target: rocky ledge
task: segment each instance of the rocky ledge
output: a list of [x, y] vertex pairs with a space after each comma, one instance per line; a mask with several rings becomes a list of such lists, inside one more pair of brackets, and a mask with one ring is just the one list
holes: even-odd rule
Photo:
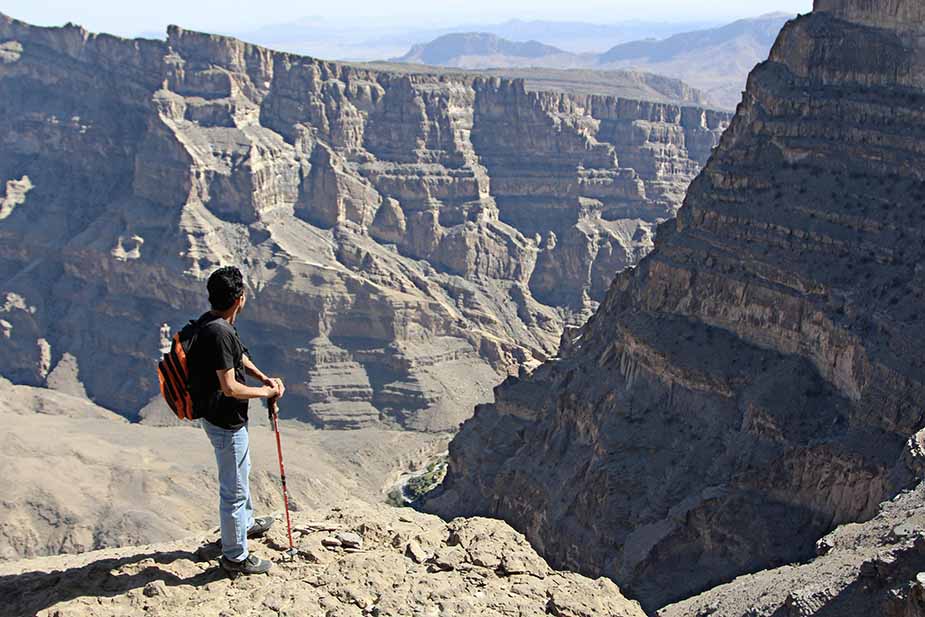
[[0, 565], [0, 612], [1, 616], [80, 617], [175, 615], [323, 615], [327, 617], [467, 615], [477, 616], [645, 617], [638, 604], [624, 598], [615, 584], [606, 579], [592, 580], [575, 574], [554, 571], [537, 555], [522, 536], [500, 521], [485, 519], [458, 519], [445, 524], [438, 518], [408, 510], [354, 501], [328, 512], [301, 513], [293, 519], [298, 553], [293, 559], [283, 554], [288, 545], [284, 521], [278, 521], [265, 538], [251, 541], [252, 551], [275, 562], [269, 575], [229, 578], [217, 565], [214, 535], [170, 544], [101, 551], [75, 556], [60, 556]]

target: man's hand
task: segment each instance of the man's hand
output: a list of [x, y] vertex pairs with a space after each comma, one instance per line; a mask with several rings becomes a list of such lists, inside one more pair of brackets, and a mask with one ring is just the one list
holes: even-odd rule
[[267, 399], [271, 399], [276, 398], [278, 394], [278, 391], [275, 385], [266, 385], [261, 387], [262, 397]]
[[277, 401], [285, 393], [285, 388], [281, 379], [277, 378], [267, 378], [265, 381], [267, 388], [272, 388], [273, 394], [269, 398], [267, 407], [268, 413], [268, 420], [272, 423], [277, 413]]
[[284, 395], [285, 391], [285, 387], [282, 379], [277, 377], [267, 378], [268, 385], [275, 387], [277, 391], [276, 398], [280, 398]]
[[263, 379], [264, 387], [265, 385], [266, 398], [281, 398], [284, 394], [285, 390], [285, 386], [280, 378], [268, 378]]

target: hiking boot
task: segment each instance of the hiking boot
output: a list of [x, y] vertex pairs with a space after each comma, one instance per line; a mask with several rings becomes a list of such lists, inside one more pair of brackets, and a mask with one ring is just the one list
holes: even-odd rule
[[220, 560], [221, 566], [228, 574], [244, 574], [246, 575], [267, 573], [271, 569], [272, 565], [270, 561], [261, 559], [252, 553], [242, 561], [233, 561], [222, 556]]
[[247, 538], [255, 538], [263, 536], [272, 526], [275, 521], [273, 517], [268, 516], [264, 517], [256, 518], [254, 524], [247, 530]]

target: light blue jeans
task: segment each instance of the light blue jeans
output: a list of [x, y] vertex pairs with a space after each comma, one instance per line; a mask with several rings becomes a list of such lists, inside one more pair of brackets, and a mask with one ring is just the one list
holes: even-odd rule
[[219, 512], [223, 555], [229, 560], [240, 561], [248, 557], [247, 538], [247, 531], [255, 523], [249, 485], [250, 464], [248, 430], [247, 426], [235, 430], [223, 429], [202, 418], [202, 425], [214, 449], [218, 468], [219, 488]]

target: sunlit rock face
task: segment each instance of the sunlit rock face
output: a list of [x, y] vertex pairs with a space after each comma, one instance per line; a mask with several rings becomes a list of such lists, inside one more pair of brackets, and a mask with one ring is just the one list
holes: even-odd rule
[[920, 2], [828, 2], [784, 27], [768, 61], [754, 69], [742, 104], [709, 163], [691, 185], [677, 218], [659, 228], [654, 250], [634, 270], [618, 275], [597, 312], [582, 329], [566, 331], [559, 355], [522, 379], [512, 378], [496, 390], [496, 403], [480, 407], [451, 444], [449, 471], [443, 491], [428, 507], [443, 514], [491, 514], [513, 523], [554, 564], [610, 576], [651, 610], [747, 572], [812, 557], [815, 541], [838, 524], [872, 518], [879, 504], [913, 481], [920, 469], [921, 449], [917, 435], [925, 420], [925, 158], [925, 82], [921, 78], [923, 51], [908, 29]]
[[730, 117], [701, 108], [525, 90], [523, 82], [470, 75], [392, 73], [275, 52], [232, 39], [170, 27], [166, 40], [126, 40], [75, 27], [37, 28], [0, 15], [0, 281], [0, 372], [16, 381], [40, 386], [64, 355], [69, 353], [90, 398], [131, 417], [158, 395], [153, 363], [169, 334], [205, 309], [204, 278], [219, 265], [236, 264], [244, 270], [251, 296], [238, 327], [257, 364], [289, 381], [286, 413], [323, 426], [356, 427], [381, 423], [431, 430], [454, 429], [504, 376], [554, 355], [564, 322], [584, 318], [602, 298], [612, 276], [650, 251], [655, 223], [673, 215], [689, 182], [705, 162]]

